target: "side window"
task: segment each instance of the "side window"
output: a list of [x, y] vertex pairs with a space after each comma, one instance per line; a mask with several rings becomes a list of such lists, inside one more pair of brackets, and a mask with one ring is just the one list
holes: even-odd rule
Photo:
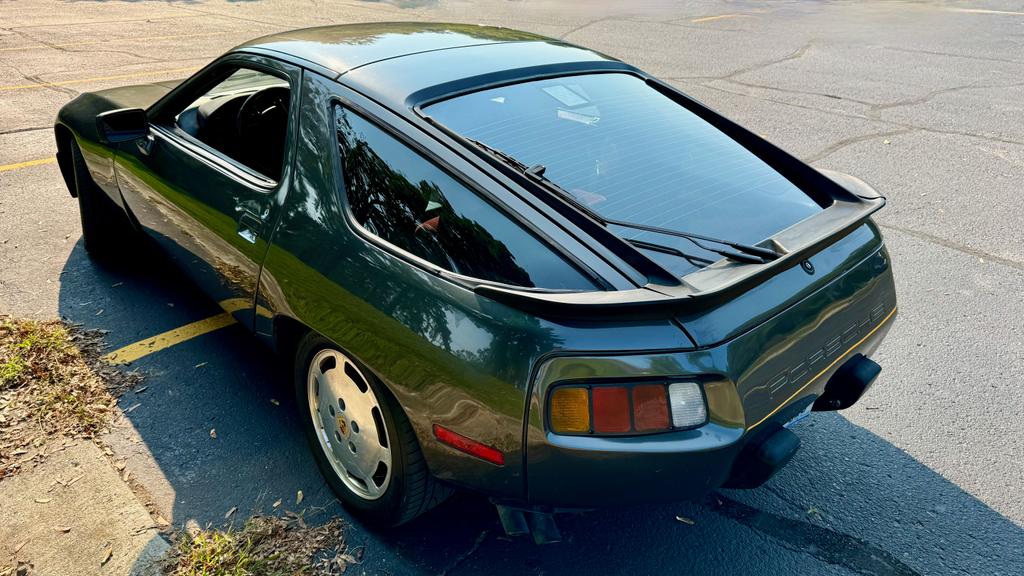
[[203, 143], [255, 171], [273, 180], [280, 179], [285, 149], [290, 93], [288, 80], [260, 71], [247, 68], [237, 69], [187, 106], [174, 118], [177, 127]]
[[453, 272], [480, 279], [528, 287], [592, 290], [596, 287], [580, 272], [533, 235], [447, 173], [369, 121], [339, 105], [335, 109], [337, 135], [349, 204], [355, 219], [366, 230], [395, 246]]

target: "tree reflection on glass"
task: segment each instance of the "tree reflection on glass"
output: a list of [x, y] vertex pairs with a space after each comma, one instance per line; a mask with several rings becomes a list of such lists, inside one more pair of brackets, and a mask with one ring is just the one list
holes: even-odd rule
[[535, 286], [529, 274], [518, 264], [508, 246], [485, 228], [481, 221], [502, 231], [505, 236], [518, 242], [526, 232], [511, 225], [496, 209], [441, 170], [369, 122], [339, 107], [335, 116], [349, 205], [356, 219], [366, 230], [396, 246], [448, 270], [476, 278], [524, 286]]

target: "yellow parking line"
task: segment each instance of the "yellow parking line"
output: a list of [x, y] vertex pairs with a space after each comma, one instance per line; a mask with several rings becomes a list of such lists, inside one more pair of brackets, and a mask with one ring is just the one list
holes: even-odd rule
[[[235, 323], [232, 313], [252, 307], [252, 300], [243, 298], [232, 298], [218, 302], [224, 312], [125, 346], [103, 356], [102, 359], [113, 364], [125, 364], [139, 359], [148, 355]], [[258, 305], [257, 312], [270, 317], [269, 310]]]
[[[104, 44], [117, 44], [121, 42], [136, 41], [148, 41], [172, 39], [204, 37], [223, 35], [231, 32], [220, 31], [216, 32], [189, 34], [181, 34], [154, 36], [149, 36], [134, 38], [107, 39], [92, 41], [51, 44], [40, 42], [37, 44], [30, 45], [0, 48], [0, 52], [20, 51], [44, 48], [64, 48]], [[236, 31], [240, 33], [243, 31]]]
[[699, 18], [691, 20], [691, 23], [701, 23], [725, 19], [741, 17], [750, 17], [746, 14], [723, 14], [719, 15]]
[[251, 299], [239, 298], [230, 298], [232, 299], [221, 300], [218, 304], [225, 312], [232, 313], [251, 307], [252, 302]]
[[230, 312], [225, 312], [157, 335], [152, 337], [120, 348], [103, 356], [102, 359], [113, 364], [125, 364], [139, 359], [145, 356], [230, 325], [236, 323]]
[[49, 164], [56, 162], [56, 157], [49, 157], [45, 158], [4, 165], [0, 165], [0, 172], [2, 172], [34, 166]]
[[52, 82], [44, 81], [40, 83], [18, 85], [0, 86], [0, 91], [7, 91], [44, 88], [48, 86], [60, 86], [108, 80], [133, 78], [147, 76], [185, 72], [191, 72], [197, 70], [196, 66], [184, 68], [158, 70], [106, 76], [94, 77]]

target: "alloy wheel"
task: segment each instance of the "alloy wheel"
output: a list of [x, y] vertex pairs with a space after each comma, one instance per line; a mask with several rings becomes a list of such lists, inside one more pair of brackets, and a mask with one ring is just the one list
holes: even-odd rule
[[307, 388], [308, 405], [321, 449], [339, 478], [352, 493], [366, 500], [376, 500], [384, 494], [390, 482], [392, 467], [391, 444], [384, 422], [379, 401], [367, 379], [353, 362], [338, 350], [324, 349], [315, 354], [308, 369]]

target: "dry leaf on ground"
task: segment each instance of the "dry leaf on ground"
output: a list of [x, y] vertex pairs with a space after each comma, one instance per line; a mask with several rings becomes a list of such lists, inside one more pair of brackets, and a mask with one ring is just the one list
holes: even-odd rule
[[[58, 438], [57, 444], [66, 446], [70, 438], [92, 438], [105, 429], [114, 411], [117, 396], [140, 382], [142, 376], [112, 368], [101, 359], [102, 335], [97, 331], [85, 331], [65, 322], [25, 320], [0, 315], [0, 391], [3, 417], [0, 421], [0, 479], [15, 473], [18, 469], [42, 461], [51, 450], [46, 449], [48, 442]], [[28, 446], [37, 447], [38, 453], [28, 458], [17, 458], [29, 453]]]
[[112, 547], [105, 549], [101, 558], [100, 565], [101, 566], [105, 565], [112, 557]]

